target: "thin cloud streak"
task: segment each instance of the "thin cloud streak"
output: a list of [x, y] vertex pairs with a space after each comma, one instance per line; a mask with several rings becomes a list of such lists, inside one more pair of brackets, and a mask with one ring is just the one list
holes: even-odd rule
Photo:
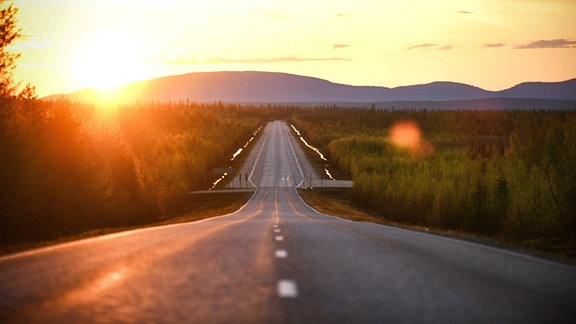
[[576, 41], [569, 40], [561, 38], [563, 39], [541, 40], [533, 41], [527, 44], [514, 47], [516, 49], [534, 49], [557, 48], [576, 48]]
[[202, 57], [158, 57], [151, 60], [152, 62], [157, 64], [178, 65], [203, 64], [232, 64], [245, 63], [256, 64], [279, 63], [295, 62], [324, 61], [350, 61], [350, 59], [337, 57], [323, 58], [307, 58], [292, 56], [288, 57], [258, 58], [234, 58], [234, 59], [218, 57], [212, 57], [208, 58]]
[[406, 50], [449, 50], [453, 49], [453, 45], [443, 45], [432, 43], [421, 43], [423, 44], [418, 44], [409, 46], [404, 49]]
[[423, 49], [427, 49], [438, 46], [438, 44], [430, 43], [425, 43], [421, 44], [418, 44], [410, 46], [405, 48], [406, 50]]
[[15, 40], [14, 44], [10, 45], [9, 48], [11, 50], [20, 51], [31, 48], [43, 48], [50, 47], [54, 45], [45, 35], [40, 35], [22, 34], [19, 38]]
[[350, 47], [352, 45], [344, 44], [334, 44], [333, 47], [333, 49], [337, 50], [338, 49]]
[[487, 44], [484, 44], [482, 47], [487, 49], [503, 47], [506, 46], [505, 44], [501, 43], [491, 43]]

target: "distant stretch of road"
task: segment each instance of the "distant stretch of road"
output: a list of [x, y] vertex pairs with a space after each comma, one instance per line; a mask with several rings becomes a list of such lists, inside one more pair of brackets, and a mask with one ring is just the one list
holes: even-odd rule
[[116, 323], [480, 323], [574, 323], [576, 319], [576, 268], [508, 251], [444, 237], [364, 222], [353, 222], [321, 214], [308, 207], [294, 189], [302, 183], [304, 171], [310, 168], [285, 123], [277, 121], [269, 124], [251, 152], [246, 166], [250, 179], [257, 189], [248, 203], [238, 211], [229, 215], [191, 223], [143, 229], [68, 243], [0, 258], [0, 323]]

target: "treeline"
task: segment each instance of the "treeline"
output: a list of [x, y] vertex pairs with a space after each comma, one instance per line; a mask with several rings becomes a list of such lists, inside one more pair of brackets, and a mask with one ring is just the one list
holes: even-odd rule
[[273, 117], [270, 109], [218, 104], [179, 103], [175, 104], [144, 104], [120, 107], [114, 115], [102, 115], [96, 106], [75, 104], [62, 100], [51, 102], [19, 98], [6, 98], [0, 104], [0, 244], [36, 241], [98, 228], [140, 225], [158, 220], [178, 209], [179, 204], [188, 198], [188, 191], [208, 188], [213, 180], [212, 169], [229, 160], [232, 153], [249, 138], [261, 122]]
[[[522, 239], [562, 237], [573, 237], [576, 233], [576, 118], [575, 112], [526, 111], [388, 111], [317, 108], [295, 115], [291, 121], [312, 141], [323, 148], [331, 161], [350, 173], [354, 181], [353, 193], [358, 200], [376, 210], [386, 218], [428, 226]], [[393, 144], [390, 140], [389, 131], [397, 122], [410, 120], [420, 126], [424, 137], [422, 141], [428, 146], [426, 152], [410, 150]]]
[[[140, 225], [160, 220], [177, 211], [191, 190], [207, 189], [218, 176], [211, 173], [214, 167], [226, 167], [233, 153], [246, 142], [264, 121], [289, 118], [309, 140], [354, 179], [353, 192], [358, 201], [371, 207], [387, 218], [430, 226], [524, 239], [574, 236], [576, 228], [576, 113], [564, 111], [383, 111], [371, 109], [314, 108], [228, 105], [223, 103], [205, 104], [185, 102], [169, 104], [142, 104], [120, 107], [115, 114], [101, 114], [96, 106], [71, 103], [65, 100], [45, 102], [24, 96], [1, 99], [0, 107], [0, 244], [36, 241], [98, 228]], [[399, 121], [414, 121], [421, 129], [426, 150], [415, 151], [391, 144], [389, 130]]]

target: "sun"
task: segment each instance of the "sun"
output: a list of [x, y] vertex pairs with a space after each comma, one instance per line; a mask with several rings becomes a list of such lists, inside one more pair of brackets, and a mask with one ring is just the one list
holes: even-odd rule
[[91, 87], [96, 88], [105, 92], [109, 92], [115, 89], [120, 85], [129, 82], [139, 80], [146, 77], [147, 70], [145, 62], [145, 52], [142, 47], [137, 38], [128, 33], [112, 32], [103, 32], [98, 34], [87, 37], [78, 48], [74, 60], [75, 62], [73, 67], [79, 87]]

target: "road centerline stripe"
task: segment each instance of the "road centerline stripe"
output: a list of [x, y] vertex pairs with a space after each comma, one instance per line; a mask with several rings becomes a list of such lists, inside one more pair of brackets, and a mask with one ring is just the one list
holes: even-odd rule
[[278, 281], [277, 288], [277, 293], [280, 298], [297, 298], [298, 296], [298, 290], [296, 282], [293, 280], [285, 279], [283, 279]]
[[275, 253], [276, 258], [286, 258], [287, 256], [287, 251], [285, 250], [276, 250]]

